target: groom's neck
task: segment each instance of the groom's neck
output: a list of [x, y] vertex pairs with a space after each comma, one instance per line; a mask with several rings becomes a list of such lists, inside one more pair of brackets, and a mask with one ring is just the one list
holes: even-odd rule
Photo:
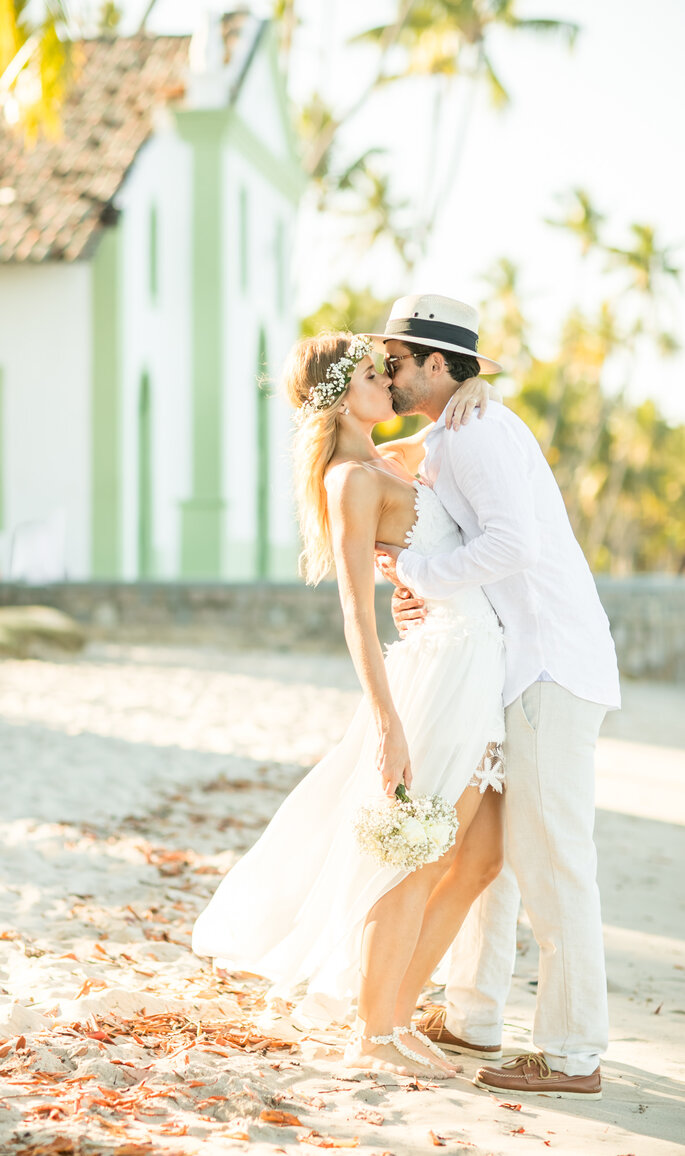
[[446, 382], [438, 384], [432, 389], [430, 394], [423, 402], [419, 412], [430, 418], [432, 421], [436, 421], [440, 416], [457, 388], [458, 384], [450, 377]]

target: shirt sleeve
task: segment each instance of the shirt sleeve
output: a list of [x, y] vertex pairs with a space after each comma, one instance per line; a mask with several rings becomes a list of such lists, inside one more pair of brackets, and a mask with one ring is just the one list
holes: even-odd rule
[[476, 515], [481, 533], [467, 544], [444, 554], [424, 556], [409, 550], [402, 551], [397, 561], [397, 573], [401, 583], [423, 598], [446, 599], [458, 588], [491, 583], [529, 567], [537, 560], [540, 547], [530, 467], [525, 449], [511, 428], [486, 414], [483, 420], [471, 422], [456, 434], [445, 430], [441, 470], [448, 470], [449, 482], [466, 498]]

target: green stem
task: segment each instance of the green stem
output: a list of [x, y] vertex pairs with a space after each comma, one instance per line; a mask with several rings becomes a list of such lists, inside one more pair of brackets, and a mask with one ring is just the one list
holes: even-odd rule
[[403, 783], [400, 783], [397, 787], [395, 793], [396, 797], [398, 797], [401, 802], [406, 803], [410, 801], [409, 796]]

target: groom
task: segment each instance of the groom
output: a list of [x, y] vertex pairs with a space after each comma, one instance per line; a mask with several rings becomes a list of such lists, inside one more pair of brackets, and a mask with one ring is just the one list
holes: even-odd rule
[[437, 423], [426, 438], [423, 474], [463, 532], [464, 544], [451, 552], [431, 557], [382, 545], [381, 569], [399, 587], [392, 604], [399, 629], [423, 613], [421, 599], [445, 598], [458, 588], [481, 584], [504, 626], [506, 654], [505, 695], [506, 721], [505, 868], [474, 905], [453, 949], [444, 1009], [427, 1013], [418, 1027], [444, 1047], [494, 1059], [500, 1058], [503, 1015], [513, 969], [519, 891], [540, 950], [539, 984], [533, 1039], [540, 1051], [480, 1069], [475, 1083], [499, 1093], [544, 1093], [573, 1098], [601, 1098], [600, 1057], [608, 1043], [608, 1018], [601, 920], [594, 841], [594, 749], [605, 710], [621, 706], [614, 645], [589, 567], [573, 534], [558, 486], [529, 428], [505, 405], [490, 404], [481, 418], [461, 427], [457, 436], [446, 432], [444, 410], [457, 382], [501, 367], [477, 354], [477, 314], [472, 308], [442, 296], [406, 296], [395, 302], [382, 339], [397, 414], [423, 413]]

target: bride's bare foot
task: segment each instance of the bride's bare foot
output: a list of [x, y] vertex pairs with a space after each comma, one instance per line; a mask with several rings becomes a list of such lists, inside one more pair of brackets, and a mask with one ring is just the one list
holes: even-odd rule
[[399, 1028], [399, 1037], [404, 1045], [421, 1056], [431, 1067], [440, 1069], [448, 1077], [454, 1076], [463, 1069], [454, 1063], [436, 1047], [434, 1051], [428, 1041], [421, 1040], [413, 1030]]
[[[442, 1066], [438, 1066], [436, 1060], [424, 1046], [414, 1047], [415, 1042], [410, 1033], [406, 1032], [397, 1037], [406, 1048], [417, 1055], [421, 1055], [421, 1061], [406, 1056], [398, 1049], [397, 1044], [386, 1037], [371, 1037], [357, 1036], [352, 1039], [345, 1050], [344, 1057], [346, 1067], [361, 1070], [388, 1071], [401, 1076], [437, 1079], [447, 1078], [454, 1074], [454, 1069], [445, 1070]], [[424, 1049], [426, 1053], [426, 1060], [422, 1059]], [[382, 1039], [388, 1042], [373, 1042]]]

